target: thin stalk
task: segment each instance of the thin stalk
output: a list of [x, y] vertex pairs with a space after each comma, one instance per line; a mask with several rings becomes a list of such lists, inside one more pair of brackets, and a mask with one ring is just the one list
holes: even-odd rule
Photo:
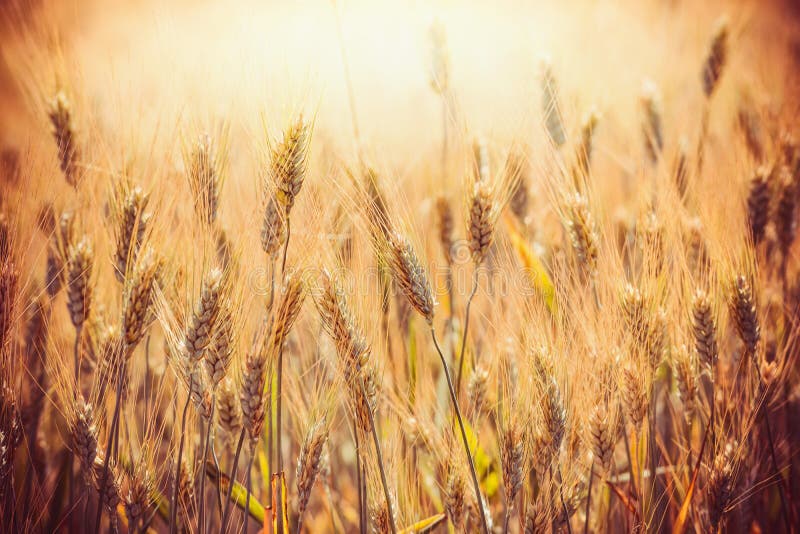
[[[652, 396], [648, 419], [647, 454], [648, 464], [650, 473], [649, 482], [649, 493], [647, 501], [647, 518], [643, 515], [642, 517], [646, 524], [650, 524], [657, 513], [656, 508], [658, 501], [656, 498], [657, 487], [656, 468], [658, 461], [657, 454], [656, 437], [657, 417], [656, 413], [657, 393], [655, 382], [652, 386]], [[641, 504], [644, 506], [644, 498]]]
[[[210, 444], [212, 458], [215, 466], [216, 473], [221, 473], [218, 457], [215, 448], [215, 435], [212, 431], [211, 440], [211, 446]], [[217, 476], [216, 484], [217, 494], [217, 499], [218, 509], [221, 514], [222, 512], [222, 502], [220, 481], [221, 477]]]
[[709, 449], [709, 453], [713, 455], [715, 448], [716, 439], [715, 438], [716, 434], [715, 423], [716, 417], [716, 413], [715, 404], [716, 406], [715, 397], [713, 371], [713, 366], [712, 371], [710, 385], [710, 408], [711, 430], [712, 445]]
[[150, 516], [146, 518], [143, 522], [141, 531], [143, 532], [147, 532], [152, 522], [158, 513], [159, 511], [158, 507], [155, 507], [153, 511], [151, 512]]
[[[276, 450], [275, 450], [277, 473], [283, 472], [282, 449], [282, 379], [283, 357], [283, 344], [279, 348], [277, 370], [277, 387], [276, 410], [275, 438], [276, 442]], [[287, 236], [284, 246], [281, 270], [281, 277], [285, 279], [285, 268], [289, 242], [291, 234], [290, 218], [287, 213], [287, 218], [286, 222], [287, 228]]]
[[187, 414], [191, 396], [191, 392], [193, 385], [193, 373], [190, 373], [190, 379], [186, 402], [183, 409], [181, 428], [181, 435], [177, 457], [173, 492], [170, 509], [170, 534], [174, 533], [177, 526], [177, 515], [178, 493], [180, 482], [181, 463], [185, 434], [185, 427]]
[[[395, 518], [392, 503], [388, 486], [380, 443], [376, 428], [374, 415], [371, 409], [368, 409], [370, 422], [371, 431], [373, 438], [378, 464], [382, 484], [390, 518], [390, 526], [392, 534], [397, 534], [397, 529], [395, 523]], [[361, 393], [366, 399], [366, 394], [364, 388], [363, 381], [359, 380], [359, 385], [361, 389]]]
[[455, 294], [453, 281], [452, 266], [448, 264], [447, 269], [446, 275], [446, 279], [448, 294], [448, 324], [452, 329], [454, 320], [455, 308], [455, 304], [454, 300]]
[[354, 428], [353, 426], [356, 454], [356, 476], [358, 499], [359, 504], [358, 508], [359, 512], [359, 530], [360, 534], [364, 534], [366, 531], [366, 527], [365, 523], [363, 501], [361, 477], [361, 454], [358, 433], [358, 429], [354, 418]]
[[366, 463], [363, 463], [361, 469], [361, 473], [360, 477], [361, 485], [361, 494], [362, 500], [360, 504], [362, 511], [362, 515], [364, 518], [364, 522], [363, 526], [364, 530], [363, 534], [367, 534], [368, 524], [368, 493], [366, 473]]
[[285, 278], [285, 273], [286, 261], [288, 253], [288, 247], [290, 239], [291, 233], [290, 219], [287, 213], [286, 223], [287, 229], [287, 234], [282, 256], [281, 269], [281, 279]]
[[568, 534], [572, 534], [572, 530], [570, 520], [569, 513], [565, 502], [563, 488], [563, 478], [560, 467], [560, 463], [557, 466], [557, 472], [559, 480], [559, 490], [560, 498], [565, 515], [565, 520]]
[[298, 534], [302, 534], [302, 530], [303, 516], [305, 514], [299, 514], [297, 518], [296, 533]]
[[505, 513], [504, 513], [503, 534], [508, 534], [509, 530], [510, 519], [512, 514], [513, 507], [513, 503], [504, 502]]
[[[273, 386], [272, 371], [270, 371], [268, 376], [267, 393], [268, 418], [267, 431], [267, 457], [270, 471], [272, 471], [274, 467], [274, 437], [274, 424], [272, 396]], [[272, 485], [270, 482], [267, 487], [268, 502], [272, 503]]]
[[76, 326], [76, 333], [74, 345], [74, 364], [75, 388], [75, 392], [76, 398], [79, 393], [80, 389], [80, 361], [79, 357], [80, 345], [80, 339], [82, 331], [82, 326]]
[[283, 363], [283, 347], [282, 343], [278, 350], [277, 375], [276, 415], [275, 435], [276, 441], [276, 451], [275, 449], [277, 473], [283, 472], [282, 445], [282, 385]]
[[459, 392], [460, 389], [462, 378], [465, 349], [468, 331], [471, 303], [478, 289], [478, 265], [476, 265], [473, 274], [473, 280], [472, 289], [466, 305], [465, 314], [465, 321], [458, 366], [457, 379], [456, 385]]
[[205, 471], [206, 458], [207, 458], [213, 424], [216, 396], [212, 396], [212, 403], [208, 426], [205, 438], [204, 449], [201, 465], [200, 499], [199, 503], [198, 526], [198, 530], [199, 534], [203, 534], [204, 528], [205, 494], [205, 482], [206, 478]]
[[[246, 491], [247, 491], [245, 508], [244, 513], [244, 521], [242, 533], [246, 534], [248, 525], [251, 493], [251, 487], [252, 465], [254, 455], [255, 443], [251, 448], [247, 464], [246, 481]], [[282, 518], [282, 511], [279, 510], [276, 517]], [[279, 524], [278, 532], [283, 532]], [[278, 522], [282, 521], [279, 518]]]
[[[451, 334], [455, 329], [455, 293], [453, 279], [452, 265], [448, 264], [447, 267], [446, 279], [448, 295], [448, 318], [445, 327], [445, 335]], [[454, 343], [450, 343], [451, 360], [451, 364], [455, 366], [457, 359], [456, 348]]]
[[[122, 376], [124, 363], [120, 363], [119, 375], [117, 383], [115, 407], [111, 426], [109, 430], [109, 441], [106, 446], [103, 469], [99, 486], [101, 489], [105, 489], [107, 473], [108, 473], [109, 460], [116, 430], [119, 424], [119, 420], [121, 405], [121, 396]], [[95, 534], [99, 534], [103, 507], [99, 502], [98, 504], [95, 525]]]
[[267, 311], [271, 310], [274, 302], [275, 284], [275, 268], [276, 268], [274, 255], [270, 255], [270, 287], [269, 298], [267, 302]]
[[440, 357], [443, 368], [446, 378], [451, 399], [457, 418], [465, 451], [467, 455], [472, 480], [476, 497], [477, 506], [480, 512], [482, 529], [484, 534], [489, 534], [488, 526], [483, 505], [483, 501], [481, 496], [480, 487], [477, 477], [462, 417], [456, 394], [448, 367], [443, 354], [436, 338], [435, 331], [431, 324], [431, 335], [436, 349]]
[[242, 445], [244, 440], [246, 429], [242, 428], [230, 472], [228, 482], [228, 488], [225, 507], [220, 528], [220, 532], [225, 534], [230, 511], [231, 499], [232, 491], [235, 480], [236, 470], [241, 451]]

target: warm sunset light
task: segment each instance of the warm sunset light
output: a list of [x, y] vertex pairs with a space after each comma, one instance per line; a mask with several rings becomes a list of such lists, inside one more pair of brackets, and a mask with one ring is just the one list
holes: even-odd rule
[[485, 1], [295, 0], [189, 1], [10, 0], [0, 3], [0, 532], [383, 533], [793, 532], [800, 527], [800, 389], [800, 262], [796, 235], [800, 211], [800, 8], [789, 0], [513, 0]]

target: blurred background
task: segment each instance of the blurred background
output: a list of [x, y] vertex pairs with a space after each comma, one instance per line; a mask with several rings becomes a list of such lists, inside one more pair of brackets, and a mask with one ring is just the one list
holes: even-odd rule
[[[733, 41], [727, 98], [740, 98], [743, 88], [755, 95], [793, 90], [785, 75], [797, 71], [800, 53], [799, 2], [642, 0], [573, 0], [561, 2], [505, 0], [499, 2], [323, 0], [213, 2], [140, 0], [127, 2], [5, 2], [1, 37], [3, 54], [0, 69], [0, 140], [4, 146], [25, 145], [36, 103], [24, 105], [62, 84], [81, 95], [109, 129], [123, 131], [142, 126], [152, 131], [164, 127], [165, 116], [179, 121], [200, 109], [212, 119], [225, 117], [234, 124], [256, 129], [260, 113], [270, 120], [300, 107], [317, 113], [317, 133], [344, 148], [351, 148], [353, 128], [343, 61], [346, 56], [361, 139], [395, 164], [437, 150], [441, 120], [440, 102], [430, 87], [431, 25], [437, 22], [443, 28], [450, 57], [454, 100], [467, 128], [501, 139], [537, 128], [539, 105], [538, 80], [540, 59], [549, 57], [557, 77], [566, 124], [577, 124], [583, 111], [594, 105], [604, 116], [604, 122], [625, 127], [637, 121], [636, 102], [644, 79], [651, 79], [661, 88], [666, 116], [701, 105], [699, 73], [714, 21], [725, 15], [731, 19]], [[675, 121], [664, 124], [668, 139], [683, 134]]]

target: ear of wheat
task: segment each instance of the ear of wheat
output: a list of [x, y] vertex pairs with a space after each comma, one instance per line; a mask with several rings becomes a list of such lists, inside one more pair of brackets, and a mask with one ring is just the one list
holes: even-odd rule
[[706, 97], [710, 97], [718, 86], [719, 80], [727, 61], [728, 53], [728, 29], [727, 20], [724, 18], [717, 22], [702, 71], [702, 75], [703, 89]]
[[82, 327], [89, 315], [92, 303], [92, 284], [91, 279], [94, 262], [94, 253], [87, 236], [70, 249], [67, 273], [67, 305], [73, 325], [77, 328]]
[[48, 104], [48, 114], [52, 127], [52, 134], [57, 145], [60, 168], [67, 182], [76, 188], [80, 178], [79, 163], [80, 156], [78, 146], [76, 130], [74, 123], [72, 105], [63, 91], [59, 91]]
[[749, 192], [747, 200], [748, 212], [748, 218], [751, 235], [754, 244], [757, 245], [763, 240], [766, 225], [768, 220], [769, 208], [769, 194], [768, 181], [770, 174], [770, 170], [762, 166], [757, 169], [752, 178], [749, 185]]
[[196, 214], [202, 223], [211, 226], [216, 222], [218, 214], [220, 187], [223, 180], [222, 176], [225, 154], [218, 154], [218, 147], [210, 134], [204, 133], [199, 136], [188, 151], [186, 157], [187, 174], [191, 191], [193, 196]]
[[492, 190], [488, 183], [481, 181], [475, 184], [471, 199], [468, 225], [469, 245], [473, 260], [476, 265], [480, 264], [486, 255], [492, 243], [494, 226], [495, 209]]
[[140, 188], [134, 187], [124, 198], [120, 209], [116, 243], [115, 261], [116, 265], [115, 274], [119, 282], [124, 282], [129, 266], [135, 264], [135, 259], [143, 240], [149, 222], [150, 216], [145, 210], [149, 200], [149, 196], [144, 194]]
[[123, 312], [122, 327], [124, 339], [129, 351], [138, 345], [144, 334], [147, 326], [152, 319], [152, 312], [151, 307], [161, 261], [153, 257], [153, 253], [148, 251], [141, 260], [128, 286]]
[[647, 80], [643, 83], [641, 99], [641, 104], [644, 116], [642, 124], [642, 131], [646, 153], [652, 163], [656, 163], [659, 159], [664, 146], [662, 124], [661, 99], [660, 93], [656, 85], [651, 80]]
[[215, 326], [220, 312], [223, 289], [223, 272], [218, 269], [212, 269], [203, 281], [200, 296], [187, 327], [183, 344], [183, 349], [187, 358], [194, 364], [200, 361], [213, 338]]
[[284, 207], [287, 217], [293, 205], [296, 197], [304, 183], [308, 153], [308, 144], [310, 136], [310, 128], [300, 115], [284, 133], [283, 138], [272, 150], [272, 165], [271, 169], [274, 181], [278, 189], [278, 201]]
[[389, 260], [395, 280], [415, 310], [430, 324], [432, 323], [435, 303], [429, 281], [419, 260], [406, 238], [396, 233], [389, 237]]

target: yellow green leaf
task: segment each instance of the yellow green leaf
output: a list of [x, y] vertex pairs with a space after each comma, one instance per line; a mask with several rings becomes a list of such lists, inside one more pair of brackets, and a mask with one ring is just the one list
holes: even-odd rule
[[513, 223], [509, 221], [508, 225], [508, 230], [512, 245], [519, 257], [533, 286], [541, 295], [547, 307], [551, 313], [555, 314], [557, 309], [555, 298], [555, 287], [544, 265], [539, 258], [532, 250], [524, 238], [514, 227]]
[[[223, 494], [227, 494], [229, 482], [228, 476], [223, 473], [219, 474], [213, 462], [206, 462], [206, 474], [213, 483], [217, 483], [217, 479], [219, 478], [220, 487]], [[247, 489], [239, 483], [235, 481], [231, 493], [231, 501], [241, 509], [245, 511], [247, 503]], [[264, 506], [258, 501], [251, 492], [248, 512], [250, 516], [260, 524], [264, 524], [266, 515]]]
[[432, 531], [436, 527], [446, 520], [446, 516], [443, 512], [417, 522], [401, 530], [399, 534], [421, 534]]
[[480, 481], [482, 482], [483, 490], [487, 498], [492, 497], [499, 487], [499, 477], [497, 472], [492, 469], [492, 460], [480, 446], [477, 440], [477, 436], [469, 423], [464, 420], [464, 425], [468, 443], [472, 454], [476, 472]]

